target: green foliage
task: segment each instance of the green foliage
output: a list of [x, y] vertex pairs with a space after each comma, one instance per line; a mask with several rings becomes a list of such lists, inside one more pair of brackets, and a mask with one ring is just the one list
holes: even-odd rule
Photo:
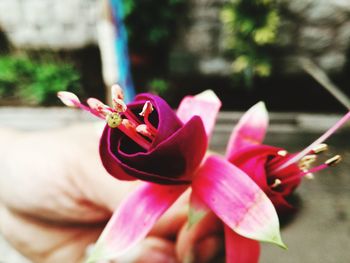
[[235, 76], [243, 79], [248, 86], [252, 84], [252, 80], [254, 76], [266, 77], [270, 75], [271, 71], [271, 64], [268, 50], [271, 44], [275, 43], [280, 20], [277, 8], [274, 0], [230, 0], [223, 8], [221, 15], [221, 20], [224, 26], [225, 42], [227, 53], [233, 59], [232, 70]]
[[81, 91], [80, 80], [80, 75], [76, 69], [71, 64], [62, 62], [56, 62], [48, 60], [33, 60], [25, 56], [18, 56], [7, 55], [3, 56], [0, 56], [0, 95], [4, 98], [17, 98], [25, 104], [37, 105], [40, 104], [51, 104], [56, 101], [56, 93], [61, 90], [65, 90], [79, 93]]
[[184, 7], [186, 0], [145, 0], [141, 1], [131, 0], [124, 0], [124, 5], [125, 21], [128, 32], [129, 40], [129, 44], [137, 49], [144, 48], [156, 48], [170, 42], [170, 40], [174, 34], [174, 29], [180, 14]]
[[149, 90], [154, 93], [159, 94], [157, 95], [163, 96], [169, 89], [169, 84], [166, 80], [159, 78], [154, 78], [156, 79], [152, 79], [147, 86], [149, 86]]

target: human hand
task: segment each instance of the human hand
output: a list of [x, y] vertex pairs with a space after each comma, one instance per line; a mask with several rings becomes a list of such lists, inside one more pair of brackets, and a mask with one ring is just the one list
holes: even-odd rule
[[[88, 124], [56, 131], [48, 131], [28, 133], [23, 133], [11, 131], [1, 131], [0, 136], [1, 149], [0, 154], [0, 165], [1, 169], [0, 184], [0, 231], [16, 249], [35, 262], [79, 262], [83, 260], [87, 245], [96, 241], [112, 212], [124, 197], [136, 186], [139, 182], [122, 182], [115, 179], [106, 173], [100, 162], [98, 154], [98, 134], [92, 125]], [[172, 262], [176, 260], [174, 244], [170, 239], [174, 239], [186, 216], [185, 197], [177, 202], [163, 217], [151, 232], [149, 237], [124, 258], [120, 259], [116, 262]]]

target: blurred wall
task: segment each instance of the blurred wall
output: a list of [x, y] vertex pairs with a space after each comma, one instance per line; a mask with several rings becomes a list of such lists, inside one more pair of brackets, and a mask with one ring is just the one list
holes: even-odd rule
[[[350, 0], [276, 0], [281, 6], [282, 21], [278, 44], [276, 48], [277, 60], [286, 73], [297, 73], [301, 71], [297, 63], [297, 58], [301, 56], [310, 56], [328, 72], [336, 73], [341, 71], [346, 62], [346, 53], [350, 45]], [[102, 0], [0, 0], [0, 26], [15, 47], [23, 48], [36, 48], [69, 49], [82, 47], [88, 44], [97, 44], [96, 23], [99, 16]], [[222, 27], [219, 17], [220, 10], [226, 0], [189, 0], [188, 20], [180, 29], [180, 37], [176, 42], [171, 53], [171, 58], [181, 65], [182, 60], [188, 66], [187, 70], [209, 75], [213, 74], [230, 75], [230, 61], [224, 59], [223, 52], [223, 44]], [[184, 70], [183, 66], [179, 68], [173, 67], [172, 71]]]
[[[330, 73], [337, 73], [342, 70], [346, 62], [346, 54], [350, 46], [350, 0], [275, 0], [280, 5], [281, 13], [281, 24], [277, 43], [275, 48], [277, 56], [275, 58], [285, 73], [300, 73], [302, 70], [298, 63], [298, 58], [302, 56], [307, 56], [312, 58], [324, 69]], [[223, 35], [222, 28], [219, 16], [222, 5], [227, 1], [224, 0], [190, 0], [191, 4], [189, 11], [189, 19], [188, 28], [182, 30], [181, 37], [177, 43], [175, 58], [179, 53], [183, 57], [184, 52], [197, 59], [197, 68], [201, 73], [226, 75], [231, 73], [230, 68], [230, 61], [225, 60], [223, 56]]]
[[6, 34], [11, 43], [16, 47], [38, 49], [42, 48], [61, 49], [72, 49], [84, 47], [89, 44], [93, 44], [97, 43], [96, 22], [100, 14], [100, 10], [102, 1], [96, 0], [0, 0], [0, 26]]

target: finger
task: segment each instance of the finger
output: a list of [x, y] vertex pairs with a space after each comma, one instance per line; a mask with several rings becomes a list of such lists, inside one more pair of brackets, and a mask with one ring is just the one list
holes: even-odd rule
[[112, 261], [114, 263], [165, 263], [163, 262], [170, 263], [176, 263], [177, 261], [175, 251], [175, 247], [174, 243], [168, 240], [160, 238], [153, 237], [149, 237], [139, 243], [127, 253], [123, 255]]
[[25, 256], [34, 262], [40, 263], [79, 262], [81, 261], [85, 253], [86, 246], [96, 240], [102, 230], [102, 226], [92, 226], [88, 227], [78, 226], [74, 227], [68, 226], [61, 226], [47, 223], [14, 213], [3, 206], [0, 206], [0, 231], [10, 244]]
[[215, 258], [223, 249], [223, 230], [221, 222], [217, 218], [216, 216], [210, 213], [203, 219], [198, 223], [190, 228], [188, 227], [188, 223], [183, 226], [179, 233], [176, 243], [176, 251], [177, 255], [181, 262], [209, 262]]
[[[87, 222], [103, 221], [109, 218], [113, 209], [133, 186], [133, 183], [120, 182], [108, 175], [101, 164], [98, 152], [98, 136], [92, 124], [80, 125], [60, 130], [51, 130], [42, 132], [22, 133], [16, 133], [16, 139], [7, 139], [2, 148], [8, 150], [1, 160], [1, 174], [6, 175], [0, 177], [0, 200], [9, 207], [18, 211], [54, 221]], [[3, 137], [14, 136], [2, 130]]]

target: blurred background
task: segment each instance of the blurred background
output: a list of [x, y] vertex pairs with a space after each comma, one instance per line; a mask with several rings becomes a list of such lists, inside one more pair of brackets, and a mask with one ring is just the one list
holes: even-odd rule
[[350, 94], [348, 83], [349, 79], [350, 15], [350, 2], [346, 0], [305, 0], [301, 1], [273, 0], [182, 0], [144, 1], [126, 0], [122, 1], [90, 0], [0, 0], [0, 85], [1, 105], [59, 105], [54, 93], [64, 89], [73, 91], [84, 97], [93, 96], [104, 99], [107, 93], [103, 86], [113, 81], [113, 52], [114, 38], [108, 23], [116, 30], [119, 26], [115, 12], [116, 2], [122, 2], [123, 11], [119, 16], [124, 21], [127, 33], [132, 77], [137, 92], [150, 91], [155, 92], [166, 98], [175, 107], [184, 94], [191, 94], [210, 88], [219, 94], [224, 103], [224, 109], [234, 110], [243, 109], [261, 99], [265, 100], [271, 110], [316, 111], [339, 111], [342, 107], [304, 71], [299, 62], [302, 57], [309, 58], [322, 68], [345, 93]]
[[[318, 68], [318, 73], [326, 74], [347, 100], [346, 95], [350, 96], [350, 0], [142, 0], [0, 0], [0, 127], [10, 127], [30, 131], [62, 127], [78, 121], [93, 121], [84, 114], [64, 109], [56, 96], [57, 91], [65, 90], [74, 92], [82, 98], [96, 97], [107, 102], [109, 95], [108, 87], [118, 81], [137, 93], [146, 91], [156, 93], [163, 97], [175, 108], [183, 96], [197, 93], [206, 89], [213, 89], [223, 102], [224, 113], [220, 115], [211, 146], [214, 150], [222, 152], [232, 127], [243, 111], [259, 100], [265, 101], [272, 114], [267, 143], [298, 151], [310, 143], [335, 122], [347, 110], [307, 72], [301, 59], [310, 59]], [[281, 262], [281, 256], [285, 257], [284, 262], [350, 262], [348, 247], [350, 240], [350, 162], [345, 160], [341, 167], [326, 173], [317, 180], [303, 184], [299, 191], [302, 195], [303, 209], [296, 221], [286, 227], [283, 233], [285, 241], [291, 248], [287, 252], [269, 247], [264, 248], [262, 262]], [[349, 125], [330, 140], [334, 151], [349, 157]], [[10, 263], [27, 262], [11, 251], [6, 242], [0, 239], [0, 262]]]

